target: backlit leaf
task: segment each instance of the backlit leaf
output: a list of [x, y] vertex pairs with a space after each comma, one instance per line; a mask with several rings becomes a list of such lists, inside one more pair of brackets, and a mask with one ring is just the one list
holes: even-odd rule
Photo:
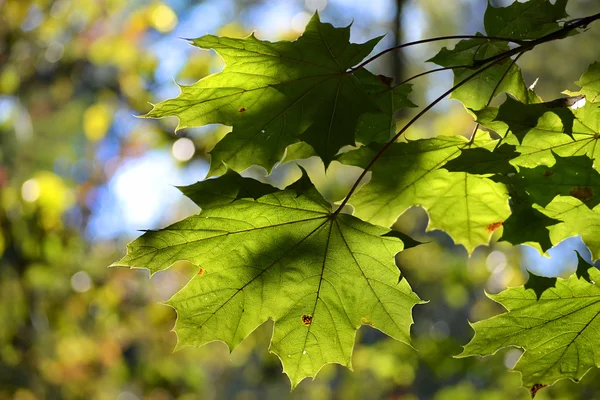
[[[441, 167], [450, 160], [458, 156], [467, 143], [466, 139], [459, 137], [438, 137], [403, 143], [395, 143], [381, 157], [373, 167], [371, 180], [351, 197], [349, 203], [355, 207], [355, 215], [369, 222], [390, 227], [407, 208], [414, 206], [422, 206], [427, 212], [430, 218], [429, 229], [440, 229], [448, 233], [456, 242], [465, 246], [470, 253], [478, 245], [487, 244], [494, 230], [498, 229], [509, 215], [508, 194], [503, 184], [494, 182], [486, 178], [461, 172], [449, 172]], [[365, 167], [373, 158], [378, 148], [374, 145], [346, 153], [340, 157], [340, 162]]]
[[[391, 112], [397, 108], [414, 106], [406, 97], [410, 90], [409, 86], [390, 87], [362, 68], [352, 72], [348, 71], [369, 54], [381, 38], [376, 38], [362, 44], [349, 44], [350, 27], [336, 28], [320, 21], [316, 13], [308, 24], [303, 35], [294, 41], [271, 42], [258, 40], [254, 35], [240, 39], [207, 35], [190, 41], [202, 49], [214, 49], [227, 62], [223, 72], [211, 75], [190, 86], [182, 87], [179, 97], [156, 104], [147, 117], [175, 116], [179, 118], [178, 129], [215, 123], [227, 125], [233, 128], [211, 151], [211, 176], [223, 174], [227, 167], [240, 173], [251, 165], [261, 165], [269, 171], [282, 157], [287, 146], [300, 141], [310, 144], [327, 165], [342, 146], [355, 144], [355, 131], [362, 140], [387, 140], [391, 123]], [[358, 126], [360, 119], [368, 114], [368, 121]]]
[[166, 269], [178, 260], [187, 260], [202, 268], [203, 273], [196, 276], [168, 302], [178, 313], [175, 331], [178, 337], [178, 347], [201, 346], [215, 340], [223, 341], [232, 349], [269, 318], [275, 322], [270, 350], [280, 358], [294, 388], [305, 377], [315, 376], [324, 364], [337, 363], [350, 367], [356, 332], [361, 325], [370, 325], [398, 340], [410, 343], [411, 307], [421, 302], [395, 266], [394, 255], [403, 249], [403, 244], [386, 229], [369, 224], [347, 214], [332, 214], [328, 203], [313, 189], [304, 195], [288, 190], [266, 195], [257, 200], [241, 199], [222, 205], [216, 204], [196, 215], [158, 231], [149, 231], [129, 245], [127, 255], [113, 265], [150, 269], [152, 273]]
[[587, 205], [577, 198], [569, 196], [556, 196], [552, 202], [542, 209], [540, 206], [539, 210], [549, 217], [554, 219], [561, 220], [561, 223], [549, 227], [551, 242], [556, 245], [568, 237], [580, 235], [583, 241], [590, 250], [594, 260], [600, 259], [600, 205], [590, 209]]
[[600, 62], [595, 62], [590, 65], [589, 68], [581, 77], [576, 83], [578, 85], [582, 88], [578, 93], [585, 95], [587, 100], [591, 102], [596, 102], [600, 101]]
[[[513, 64], [507, 59], [500, 62], [481, 73], [459, 88], [452, 92], [451, 98], [461, 101], [467, 109], [479, 110], [487, 106], [491, 97], [506, 92], [510, 93], [522, 101], [527, 103], [529, 95], [519, 68]], [[443, 67], [464, 67], [454, 69], [454, 85], [473, 74], [478, 69], [473, 67], [477, 61], [483, 60], [497, 55], [508, 50], [509, 46], [505, 42], [491, 41], [484, 39], [461, 40], [453, 49], [444, 48], [434, 57], [428, 60]]]
[[586, 156], [561, 157], [555, 154], [556, 163], [552, 167], [540, 166], [532, 169], [521, 168], [517, 176], [517, 185], [521, 185], [531, 197], [532, 201], [542, 206], [546, 206], [557, 195], [572, 196], [582, 201], [592, 209], [600, 203], [600, 174], [594, 169], [592, 160]]
[[567, 378], [577, 381], [591, 368], [600, 366], [600, 360], [597, 336], [600, 329], [600, 321], [597, 317], [600, 312], [600, 271], [590, 266], [587, 273], [592, 282], [573, 274], [568, 280], [557, 278], [541, 292], [536, 293], [536, 287], [527, 285], [508, 289], [498, 294], [488, 296], [493, 300], [503, 305], [508, 312], [473, 324], [475, 336], [465, 347], [459, 357], [493, 354], [503, 348], [511, 346], [521, 348], [525, 350], [513, 369], [522, 373], [522, 381], [524, 386], [531, 389], [539, 385], [550, 385], [560, 379]]
[[543, 36], [558, 30], [560, 26], [557, 21], [564, 19], [569, 15], [564, 11], [568, 0], [558, 0], [553, 4], [547, 0], [530, 0], [524, 3], [516, 1], [506, 7], [494, 7], [489, 3], [484, 16], [484, 22], [486, 33], [491, 36], [505, 37], [515, 39], [536, 39]]
[[[501, 114], [497, 108], [490, 107], [476, 112], [478, 122], [484, 126], [494, 130], [504, 136], [507, 132], [516, 135], [521, 143], [517, 148], [520, 156], [512, 160], [510, 164], [532, 168], [541, 165], [552, 166], [555, 161], [553, 153], [563, 157], [579, 155], [586, 155], [592, 160], [600, 158], [600, 148], [597, 144], [600, 134], [600, 109], [592, 103], [587, 103], [584, 107], [574, 110], [567, 108], [559, 108], [544, 110], [538, 109], [537, 105], [523, 105], [512, 99], [508, 99], [500, 108], [507, 106], [506, 111]], [[600, 165], [596, 162], [593, 167], [598, 170]]]

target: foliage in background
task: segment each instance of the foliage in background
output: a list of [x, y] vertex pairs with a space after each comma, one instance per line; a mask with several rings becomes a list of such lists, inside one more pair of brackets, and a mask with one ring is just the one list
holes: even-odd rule
[[[207, 53], [190, 51], [189, 58], [163, 56], [176, 50], [177, 36], [187, 37], [210, 30], [198, 16], [209, 15], [214, 2], [92, 2], [7, 0], [0, 2], [0, 141], [1, 241], [0, 290], [0, 398], [151, 398], [369, 398], [527, 398], [527, 394], [516, 389], [518, 376], [504, 372], [504, 365], [514, 365], [516, 350], [503, 353], [504, 358], [452, 359], [473, 334], [465, 321], [480, 320], [499, 312], [481, 291], [482, 285], [493, 291], [523, 283], [519, 252], [499, 242], [476, 250], [467, 262], [463, 251], [438, 233], [424, 234], [423, 215], [411, 209], [394, 226], [428, 243], [397, 255], [404, 276], [418, 294], [436, 305], [416, 308], [412, 340], [419, 353], [368, 328], [360, 329], [353, 355], [354, 373], [326, 365], [315, 382], [303, 382], [291, 395], [277, 359], [265, 351], [271, 332], [267, 323], [234, 350], [231, 363], [222, 344], [171, 353], [176, 338], [168, 333], [176, 314], [156, 301], [164, 301], [199, 270], [184, 263], [147, 281], [139, 271], [106, 269], [134, 228], [148, 227], [148, 222], [128, 222], [129, 229], [104, 236], [129, 218], [109, 207], [116, 186], [136, 183], [123, 178], [133, 163], [159, 151], [168, 154], [188, 177], [180, 181], [170, 178], [169, 184], [189, 184], [203, 176], [206, 154], [226, 131], [182, 131], [183, 139], [172, 136], [173, 121], [139, 121], [131, 116], [148, 111], [147, 101], [174, 95], [171, 77], [189, 83], [219, 69], [220, 61]], [[596, 29], [575, 39], [551, 43], [521, 59], [527, 83], [540, 75], [539, 93], [548, 93], [577, 79], [593, 53]], [[406, 8], [406, 35], [432, 36], [480, 29], [462, 7], [448, 7], [436, 1], [424, 1]], [[322, 15], [342, 26], [358, 15], [352, 29], [364, 37], [384, 34], [393, 12], [373, 15], [347, 8], [342, 2], [330, 1]], [[223, 27], [218, 34], [240, 36], [258, 26], [258, 37], [270, 36], [252, 16], [267, 16], [268, 9], [283, 9], [249, 2], [231, 2], [223, 13], [236, 22]], [[411, 138], [436, 134], [468, 134], [470, 117], [449, 105], [409, 132]], [[309, 161], [303, 163], [326, 199], [341, 199], [349, 188], [343, 185], [357, 173], [332, 161], [327, 177], [339, 171], [336, 182], [316, 180], [324, 174]], [[562, 381], [537, 395], [541, 398], [586, 398], [595, 392], [595, 371], [591, 371], [577, 388]], [[151, 226], [163, 225], [189, 213], [191, 206], [163, 207]], [[412, 98], [421, 105], [441, 83], [426, 76], [416, 84]], [[148, 178], [158, 184], [135, 204], [150, 203], [161, 192], [178, 197], [160, 178], [161, 169]], [[406, 52], [407, 71], [419, 72], [424, 53]], [[298, 2], [297, 14], [304, 18], [324, 2]], [[571, 1], [572, 15], [588, 14], [590, 3]], [[376, 61], [373, 71], [390, 75], [388, 64]], [[415, 32], [415, 11], [429, 22]], [[97, 223], [100, 213], [116, 221], [109, 226]], [[292, 40], [298, 34], [289, 29], [276, 34]], [[567, 50], [576, 57], [564, 64], [561, 55]], [[190, 141], [197, 150], [188, 157]], [[473, 6], [471, 13], [478, 15], [483, 11]], [[189, 29], [183, 34], [175, 28], [185, 26]], [[388, 34], [379, 47], [390, 43]], [[268, 178], [281, 179], [281, 171]], [[185, 172], [201, 169], [195, 176]]]

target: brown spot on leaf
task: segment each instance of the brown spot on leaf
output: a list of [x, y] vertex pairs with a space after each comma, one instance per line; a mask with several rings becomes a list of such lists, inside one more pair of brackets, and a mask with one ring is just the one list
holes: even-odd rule
[[241, 107], [238, 111], [241, 113], [245, 112], [246, 110], [246, 108], [245, 107]]
[[197, 275], [203, 275], [205, 271], [202, 267], [200, 267], [198, 272]]
[[375, 325], [366, 318], [367, 317], [362, 317], [361, 320], [361, 324], [366, 325], [374, 326]]
[[544, 177], [551, 177], [553, 174], [553, 172], [549, 170], [546, 170], [544, 173]]
[[589, 200], [593, 198], [593, 192], [591, 188], [589, 187], [577, 187], [572, 189], [569, 193], [572, 196], [584, 202]]
[[486, 228], [486, 229], [488, 232], [492, 232], [496, 230], [497, 229], [502, 226], [502, 222], [495, 222], [491, 224], [489, 224]]
[[312, 316], [310, 315], [305, 314], [303, 315], [302, 315], [301, 319], [304, 326], [309, 326], [312, 322]]
[[379, 74], [381, 75], [377, 75], [377, 79], [384, 84], [389, 87], [391, 87], [394, 79], [393, 77], [389, 77], [384, 75]]
[[531, 387], [530, 392], [532, 400], [533, 399], [539, 390], [544, 388], [548, 385], [542, 384], [535, 384]]

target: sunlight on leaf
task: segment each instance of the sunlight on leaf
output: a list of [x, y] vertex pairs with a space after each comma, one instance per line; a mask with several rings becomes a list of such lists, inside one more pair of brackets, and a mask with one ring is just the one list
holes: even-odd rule
[[[322, 366], [328, 363], [337, 363], [350, 367], [356, 331], [362, 324], [367, 324], [402, 342], [410, 343], [411, 308], [421, 302], [404, 278], [400, 280], [400, 273], [393, 258], [403, 247], [402, 242], [393, 236], [384, 236], [390, 230], [371, 225], [349, 215], [331, 214], [329, 204], [313, 189], [305, 195], [297, 196], [295, 191], [289, 190], [266, 195], [255, 201], [244, 199], [225, 204], [220, 193], [211, 205], [200, 213], [159, 231], [147, 232], [128, 246], [128, 254], [113, 265], [149, 269], [154, 273], [168, 268], [178, 260], [187, 260], [202, 268], [202, 274], [196, 276], [168, 302], [179, 313], [175, 328], [178, 338], [178, 347], [201, 346], [215, 340], [223, 341], [232, 349], [260, 325], [271, 318], [275, 324], [270, 350], [279, 356], [294, 388], [303, 378], [315, 376]], [[227, 198], [238, 195], [228, 193]]]
[[600, 328], [600, 321], [596, 318], [600, 312], [600, 285], [600, 271], [588, 264], [587, 276], [593, 281], [589, 282], [584, 278], [574, 274], [568, 279], [556, 278], [549, 281], [549, 285], [532, 287], [531, 284], [508, 289], [498, 294], [488, 297], [504, 306], [507, 311], [503, 314], [472, 324], [475, 334], [474, 338], [466, 345], [459, 357], [494, 354], [500, 349], [511, 346], [522, 348], [525, 351], [513, 369], [521, 373], [523, 386], [533, 388], [537, 385], [551, 385], [560, 379], [568, 378], [577, 381], [591, 368], [599, 366], [598, 347], [595, 339]]

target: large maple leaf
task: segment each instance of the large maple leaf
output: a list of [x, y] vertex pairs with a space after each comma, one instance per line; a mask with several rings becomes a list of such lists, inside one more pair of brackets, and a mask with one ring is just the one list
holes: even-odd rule
[[578, 381], [591, 367], [600, 366], [597, 337], [600, 326], [600, 286], [600, 272], [580, 258], [578, 271], [567, 280], [561, 279], [542, 278], [531, 275], [528, 283], [523, 286], [508, 289], [498, 294], [488, 296], [506, 308], [506, 313], [472, 324], [476, 336], [465, 346], [461, 357], [493, 354], [502, 348], [512, 346], [521, 348], [525, 351], [515, 366], [515, 370], [521, 372], [523, 385], [531, 389], [534, 395], [537, 388], [555, 383], [558, 379], [567, 378]]
[[270, 170], [282, 157], [287, 146], [299, 141], [308, 142], [327, 165], [342, 146], [355, 144], [355, 133], [361, 141], [387, 140], [393, 127], [393, 111], [399, 108], [414, 106], [407, 98], [411, 86], [406, 85], [393, 88], [364, 69], [350, 70], [370, 53], [381, 38], [376, 38], [362, 44], [349, 43], [350, 27], [336, 28], [320, 21], [316, 13], [308, 24], [303, 35], [294, 41], [271, 42], [258, 40], [254, 35], [239, 39], [207, 35], [190, 41], [202, 49], [214, 49], [226, 62], [225, 70], [207, 77], [190, 86], [182, 86], [179, 97], [156, 104], [147, 117], [175, 116], [179, 118], [178, 129], [215, 123], [233, 126], [232, 131], [211, 150], [212, 161], [209, 175], [220, 175], [228, 168], [240, 172], [255, 164]]
[[356, 331], [363, 324], [369, 325], [398, 340], [410, 343], [411, 308], [420, 301], [395, 265], [394, 257], [404, 245], [386, 229], [366, 223], [350, 215], [332, 213], [330, 205], [313, 189], [300, 196], [292, 189], [265, 195], [256, 200], [247, 197], [247, 191], [225, 195], [212, 183], [208, 186], [213, 194], [194, 197], [207, 206], [199, 215], [193, 216], [159, 231], [149, 231], [128, 246], [128, 254], [113, 265], [150, 269], [153, 273], [167, 268], [178, 260], [187, 260], [197, 265], [201, 272], [167, 302], [178, 312], [175, 330], [178, 337], [178, 347], [199, 346], [215, 340], [223, 341], [232, 349], [269, 318], [275, 322], [270, 350], [278, 355], [294, 387], [303, 379], [315, 375], [325, 363], [337, 363], [350, 367]]

